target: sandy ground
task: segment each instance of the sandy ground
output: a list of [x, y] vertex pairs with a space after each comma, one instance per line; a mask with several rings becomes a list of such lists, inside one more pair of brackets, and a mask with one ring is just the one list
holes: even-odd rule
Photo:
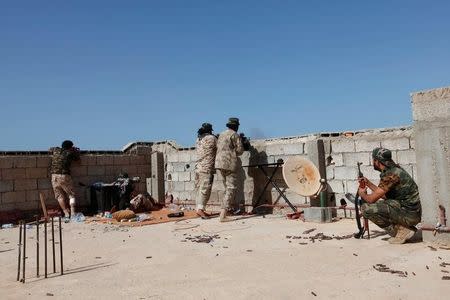
[[[109, 225], [72, 223], [63, 225], [65, 276], [52, 275], [48, 279], [36, 278], [35, 228], [28, 230], [27, 265], [27, 283], [16, 282], [18, 228], [0, 230], [0, 299], [122, 299], [348, 299], [450, 299], [450, 281], [441, 280], [450, 266], [440, 266], [443, 262], [450, 263], [450, 250], [434, 249], [423, 243], [411, 243], [404, 245], [391, 245], [386, 241], [387, 235], [380, 235], [370, 240], [358, 240], [352, 239], [312, 241], [304, 237], [313, 236], [320, 232], [330, 236], [341, 236], [351, 234], [356, 229], [352, 220], [343, 220], [329, 224], [317, 224], [288, 220], [280, 216], [271, 215], [264, 218], [256, 217], [220, 225], [217, 219], [209, 220], [196, 219], [178, 223], [169, 223], [133, 228], [126, 228]], [[407, 272], [406, 278], [373, 269], [375, 264], [382, 264], [391, 269]], [[210, 243], [193, 243], [192, 238], [202, 235], [216, 236]], [[313, 228], [317, 229], [307, 235], [302, 232]], [[41, 259], [41, 275], [44, 271], [42, 254]], [[372, 230], [378, 229], [374, 224]], [[53, 269], [50, 262], [49, 271]]]

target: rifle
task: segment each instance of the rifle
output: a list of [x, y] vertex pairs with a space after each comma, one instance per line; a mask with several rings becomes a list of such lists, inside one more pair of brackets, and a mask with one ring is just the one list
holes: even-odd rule
[[[355, 195], [355, 209], [356, 221], [358, 230], [359, 231], [354, 234], [354, 237], [358, 239], [362, 239], [366, 231], [367, 231], [368, 235], [368, 238], [370, 238], [370, 234], [368, 230], [368, 220], [364, 218], [364, 226], [361, 225], [361, 221], [360, 218], [361, 218], [359, 210], [359, 206], [360, 200], [362, 203], [362, 199], [360, 199], [360, 194], [359, 196], [358, 190]], [[361, 162], [357, 162], [358, 172], [358, 178], [362, 178], [363, 174], [360, 167], [362, 163]], [[365, 188], [365, 184], [364, 180], [359, 182], [359, 187], [364, 188]]]

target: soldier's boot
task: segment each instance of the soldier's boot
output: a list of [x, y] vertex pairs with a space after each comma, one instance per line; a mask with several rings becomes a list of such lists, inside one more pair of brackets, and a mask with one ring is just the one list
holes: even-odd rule
[[391, 237], [395, 237], [397, 233], [398, 227], [397, 229], [397, 225], [389, 225], [389, 226], [384, 228], [384, 229]]
[[409, 228], [405, 227], [401, 225], [396, 225], [397, 229], [397, 233], [396, 236], [388, 240], [390, 244], [404, 244], [407, 240], [411, 239], [414, 235], [415, 231]]
[[234, 220], [228, 217], [227, 216], [227, 209], [222, 209], [219, 216], [219, 221], [222, 222], [227, 222], [232, 221]]

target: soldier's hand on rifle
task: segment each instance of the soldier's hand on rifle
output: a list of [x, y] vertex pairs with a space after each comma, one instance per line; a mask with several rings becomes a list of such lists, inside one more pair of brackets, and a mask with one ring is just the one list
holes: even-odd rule
[[358, 189], [358, 194], [362, 197], [363, 194], [367, 194], [367, 187], [361, 187], [361, 185]]
[[365, 177], [359, 177], [358, 180], [360, 186], [364, 186], [367, 185], [368, 181], [369, 180]]

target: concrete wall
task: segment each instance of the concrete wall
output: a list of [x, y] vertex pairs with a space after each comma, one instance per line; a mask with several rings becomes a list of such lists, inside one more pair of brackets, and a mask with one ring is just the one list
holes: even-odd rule
[[[414, 131], [416, 138], [416, 149], [417, 161], [418, 181], [423, 210], [422, 221], [429, 225], [435, 226], [439, 219], [438, 207], [441, 205], [446, 209], [448, 219], [450, 212], [450, 99], [450, 87], [420, 92], [412, 94], [413, 113], [414, 125]], [[423, 236], [424, 240], [446, 244], [450, 244], [450, 233], [442, 233], [435, 236], [430, 232], [424, 232]]]
[[[32, 210], [37, 210], [39, 206], [39, 192], [44, 193], [47, 197], [50, 205], [56, 205], [50, 181], [51, 176], [49, 172], [50, 156], [47, 152], [2, 152], [0, 156], [0, 211], [19, 210], [27, 211]], [[79, 206], [88, 206], [87, 188], [79, 186], [79, 182], [89, 185], [97, 181], [112, 182], [120, 172], [127, 172], [131, 176], [140, 176], [143, 180], [137, 184], [137, 191], [146, 191], [145, 178], [150, 177], [151, 167], [151, 161], [150, 156], [151, 148], [145, 147], [134, 147], [124, 152], [119, 151], [83, 152], [80, 162], [74, 162], [72, 166], [72, 174]]]
[[[362, 173], [377, 184], [379, 180], [379, 173], [373, 170], [371, 152], [375, 147], [385, 147], [393, 150], [393, 159], [416, 178], [416, 162], [411, 127], [401, 127], [388, 129], [369, 130], [347, 133], [324, 133], [304, 136], [251, 141], [253, 149], [244, 153], [241, 158], [242, 166], [258, 163], [272, 163], [280, 159], [286, 160], [289, 156], [298, 155], [307, 157], [313, 161], [311, 155], [318, 139], [324, 139], [327, 166], [327, 177], [330, 188], [335, 194], [337, 201], [347, 192], [355, 193], [357, 189], [357, 162], [362, 162]], [[185, 149], [180, 151], [173, 151], [166, 156], [166, 191], [172, 194], [182, 202], [188, 204], [193, 204], [195, 198], [194, 183], [194, 173], [196, 156], [195, 149]], [[261, 172], [254, 168], [244, 167], [239, 174], [240, 178], [237, 199], [238, 204], [250, 205], [256, 201], [265, 183], [265, 178]], [[291, 192], [284, 182], [280, 168], [275, 177], [276, 181], [285, 192], [288, 199], [294, 204], [307, 204], [311, 200]], [[222, 178], [216, 174], [209, 204], [213, 206], [218, 206], [223, 198], [224, 191]], [[264, 203], [276, 203], [285, 204], [277, 192], [271, 185], [264, 197]], [[270, 173], [274, 168], [265, 168]]]

